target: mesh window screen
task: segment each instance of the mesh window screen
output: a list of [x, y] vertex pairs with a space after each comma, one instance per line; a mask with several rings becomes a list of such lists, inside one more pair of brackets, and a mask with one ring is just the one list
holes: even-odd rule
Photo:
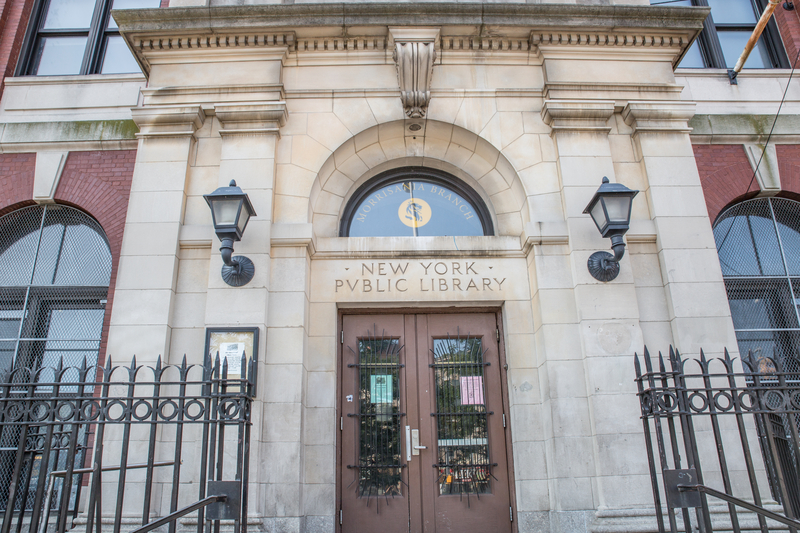
[[782, 362], [787, 372], [800, 372], [800, 316], [798, 309], [800, 298], [800, 280], [793, 277], [800, 275], [800, 203], [782, 198], [761, 198], [743, 202], [732, 207], [719, 216], [714, 227], [714, 235], [730, 304], [740, 352], [744, 354], [751, 350], [756, 357], [770, 357]]
[[23, 208], [0, 218], [0, 372], [22, 366], [33, 368], [56, 365], [63, 356], [65, 366], [79, 366], [85, 358], [87, 365], [96, 365], [102, 329], [104, 311], [111, 271], [111, 253], [105, 234], [97, 222], [83, 212], [69, 207], [52, 205]]

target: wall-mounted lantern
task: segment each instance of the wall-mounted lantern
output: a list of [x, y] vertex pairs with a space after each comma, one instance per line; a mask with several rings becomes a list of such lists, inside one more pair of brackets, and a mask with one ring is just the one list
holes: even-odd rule
[[598, 251], [591, 255], [588, 261], [588, 270], [594, 278], [600, 281], [607, 282], [616, 278], [620, 270], [619, 262], [625, 251], [623, 236], [628, 230], [630, 226], [632, 199], [638, 194], [639, 190], [631, 190], [621, 184], [611, 184], [607, 177], [603, 177], [601, 185], [583, 212], [590, 214], [603, 238], [610, 238], [614, 254], [602, 251]]
[[223, 280], [229, 285], [236, 287], [242, 286], [251, 281], [254, 275], [254, 263], [245, 256], [232, 256], [234, 250], [233, 242], [241, 239], [250, 217], [256, 215], [248, 196], [236, 184], [232, 179], [228, 187], [220, 187], [213, 192], [203, 196], [211, 209], [214, 227], [216, 234], [221, 241], [220, 251], [224, 264], [221, 273]]

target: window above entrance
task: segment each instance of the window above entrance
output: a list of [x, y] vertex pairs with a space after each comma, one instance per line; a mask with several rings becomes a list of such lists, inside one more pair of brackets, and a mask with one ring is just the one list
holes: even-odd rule
[[392, 236], [476, 236], [493, 235], [493, 226], [485, 205], [478, 194], [456, 178], [443, 172], [421, 167], [407, 167], [382, 173], [359, 188], [349, 202], [344, 212], [341, 223], [340, 236], [361, 237]]

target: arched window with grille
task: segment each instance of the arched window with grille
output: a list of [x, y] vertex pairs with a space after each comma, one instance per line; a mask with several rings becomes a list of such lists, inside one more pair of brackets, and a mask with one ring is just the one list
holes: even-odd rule
[[112, 267], [111, 252], [104, 232], [96, 220], [78, 209], [60, 205], [23, 207], [0, 218], [0, 373], [18, 367], [36, 368], [44, 366], [55, 367], [62, 357], [65, 366], [79, 366], [85, 357], [88, 366], [97, 364], [106, 302]]
[[771, 357], [785, 365], [786, 371], [800, 371], [800, 310], [797, 305], [800, 294], [800, 203], [782, 198], [758, 198], [734, 205], [721, 214], [714, 225], [714, 235], [724, 278], [740, 352], [745, 355], [749, 349], [757, 358]]
[[[770, 373], [776, 370], [773, 361], [779, 364], [788, 385], [797, 387], [800, 374], [800, 243], [800, 203], [785, 198], [757, 198], [734, 205], [721, 214], [714, 225], [714, 236], [727, 292], [740, 353], [743, 357], [751, 352], [759, 367], [752, 370]], [[763, 454], [774, 498], [780, 501], [782, 492], [778, 487], [780, 477], [785, 480], [789, 503], [796, 515], [800, 510], [800, 465], [791, 444], [790, 421], [787, 415], [776, 411], [763, 419], [756, 419]], [[778, 381], [767, 379], [761, 385], [770, 386]], [[771, 434], [775, 441], [767, 445], [766, 437]], [[771, 424], [771, 433], [764, 425]]]

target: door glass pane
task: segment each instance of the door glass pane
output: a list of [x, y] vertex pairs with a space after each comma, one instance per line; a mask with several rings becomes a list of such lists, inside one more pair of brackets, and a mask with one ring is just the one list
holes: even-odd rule
[[91, 26], [91, 21], [95, 5], [95, 0], [50, 0], [50, 2], [44, 24], [43, 29], [87, 29]]
[[469, 493], [476, 494], [489, 493], [491, 470], [488, 449], [487, 412], [485, 402], [484, 373], [484, 353], [480, 337], [434, 339], [434, 361], [433, 365], [436, 388], [438, 471], [438, 487], [440, 495]]
[[[725, 58], [727, 68], [734, 68], [752, 32], [750, 31], [719, 31], [718, 27], [718, 35], [720, 44]], [[745, 63], [744, 68], [768, 68], [771, 64], [766, 49], [763, 44], [761, 39], [753, 49]]]
[[708, 0], [708, 5], [712, 8], [711, 15], [715, 24], [755, 24], [757, 20], [750, 0]]
[[[114, 0], [112, 6], [112, 10], [117, 9], [125, 9], [148, 8], [156, 8], [160, 7], [160, 0]], [[118, 27], [113, 17], [109, 17], [108, 29], [115, 29]]]
[[359, 482], [358, 493], [360, 497], [392, 496], [401, 494], [402, 473], [401, 458], [401, 425], [399, 371], [400, 367], [399, 354], [401, 347], [398, 339], [376, 337], [358, 340], [359, 356], [359, 421]]
[[79, 74], [88, 37], [47, 37], [40, 40], [36, 55], [36, 63], [34, 69], [34, 74], [41, 75], [66, 75]]
[[103, 58], [103, 63], [101, 69], [101, 74], [128, 73], [139, 73], [141, 70], [133, 55], [128, 48], [121, 36], [109, 36], [106, 40], [106, 49]]

